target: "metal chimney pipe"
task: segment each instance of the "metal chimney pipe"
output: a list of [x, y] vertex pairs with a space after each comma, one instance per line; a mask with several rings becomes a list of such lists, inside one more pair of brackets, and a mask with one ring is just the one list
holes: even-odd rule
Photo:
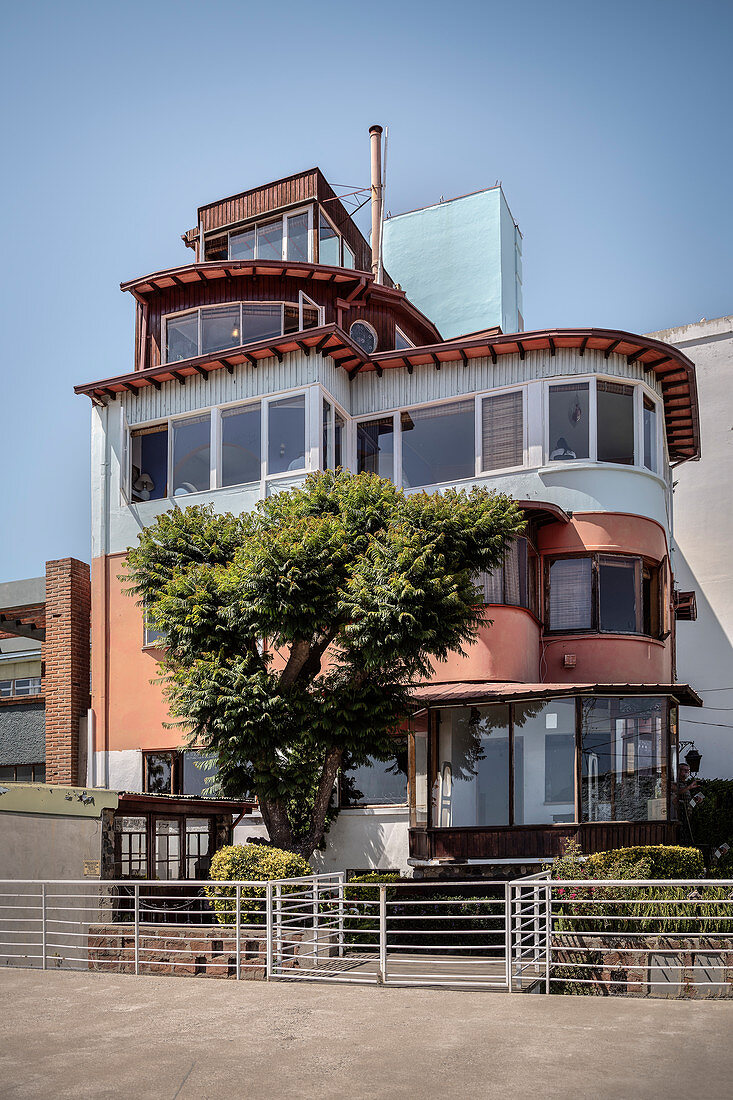
[[371, 146], [371, 239], [372, 271], [375, 281], [379, 281], [381, 224], [382, 210], [382, 169], [381, 144], [382, 126], [373, 124], [369, 129]]

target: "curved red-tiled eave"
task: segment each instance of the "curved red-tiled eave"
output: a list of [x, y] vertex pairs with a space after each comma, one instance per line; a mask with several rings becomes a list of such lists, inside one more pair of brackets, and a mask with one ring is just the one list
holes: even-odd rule
[[232, 374], [236, 366], [247, 364], [256, 369], [261, 362], [272, 357], [282, 361], [284, 355], [299, 350], [307, 355], [318, 354], [332, 358], [336, 364], [351, 372], [364, 361], [364, 353], [339, 326], [331, 324], [268, 340], [263, 340], [240, 347], [176, 362], [74, 387], [75, 393], [88, 395], [96, 404], [106, 404], [107, 399], [114, 400], [120, 392], [129, 392], [134, 394], [151, 385], [159, 390], [163, 383], [174, 381], [184, 386], [188, 378], [198, 375], [206, 379], [212, 371], [224, 369]]
[[398, 307], [418, 321], [440, 341], [440, 333], [433, 323], [410, 302], [404, 291], [376, 283], [373, 273], [305, 262], [266, 260], [232, 260], [228, 261], [205, 261], [163, 270], [121, 283], [120, 289], [131, 293], [142, 304], [155, 292], [210, 282], [225, 278], [268, 276], [296, 278], [323, 283], [336, 284], [344, 289], [344, 301], [352, 303], [373, 299]]
[[510, 334], [461, 337], [438, 344], [403, 350], [378, 353], [353, 369], [354, 373], [360, 370], [376, 370], [380, 375], [384, 369], [403, 367], [411, 374], [415, 367], [432, 366], [439, 370], [442, 363], [463, 362], [464, 366], [472, 359], [490, 357], [495, 365], [502, 354], [518, 354], [522, 360], [528, 351], [549, 350], [553, 356], [559, 348], [577, 348], [581, 356], [589, 349], [602, 351], [607, 359], [613, 354], [625, 356], [629, 364], [639, 363], [645, 371], [653, 372], [661, 386], [665, 412], [665, 424], [670, 455], [676, 462], [700, 457], [699, 415], [694, 364], [678, 349], [657, 340], [619, 330], [593, 329], [555, 329]]

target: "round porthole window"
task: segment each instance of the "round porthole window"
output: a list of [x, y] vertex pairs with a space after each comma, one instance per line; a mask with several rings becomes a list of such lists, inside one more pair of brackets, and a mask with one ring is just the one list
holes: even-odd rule
[[370, 355], [377, 349], [378, 339], [376, 331], [371, 324], [362, 320], [356, 320], [350, 325], [349, 334], [351, 338], [367, 355]]

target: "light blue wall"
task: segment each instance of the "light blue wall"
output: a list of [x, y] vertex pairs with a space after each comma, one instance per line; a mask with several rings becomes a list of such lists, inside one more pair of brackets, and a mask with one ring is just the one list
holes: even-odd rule
[[406, 293], [409, 299], [436, 324], [445, 339], [497, 325], [505, 332], [518, 331], [517, 311], [521, 309], [521, 256], [516, 246], [521, 240], [501, 188], [493, 188], [385, 220], [383, 242], [385, 268]]

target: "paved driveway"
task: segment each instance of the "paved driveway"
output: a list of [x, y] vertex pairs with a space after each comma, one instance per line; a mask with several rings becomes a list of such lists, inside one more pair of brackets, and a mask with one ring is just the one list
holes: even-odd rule
[[503, 1097], [727, 1098], [733, 1094], [733, 1002], [684, 1002], [589, 998], [291, 983], [260, 983], [188, 978], [115, 976], [83, 973], [14, 971], [0, 969], [0, 1096], [58, 1098], [215, 1098], [219, 1100], [297, 1098], [387, 1097], [392, 1098]]

